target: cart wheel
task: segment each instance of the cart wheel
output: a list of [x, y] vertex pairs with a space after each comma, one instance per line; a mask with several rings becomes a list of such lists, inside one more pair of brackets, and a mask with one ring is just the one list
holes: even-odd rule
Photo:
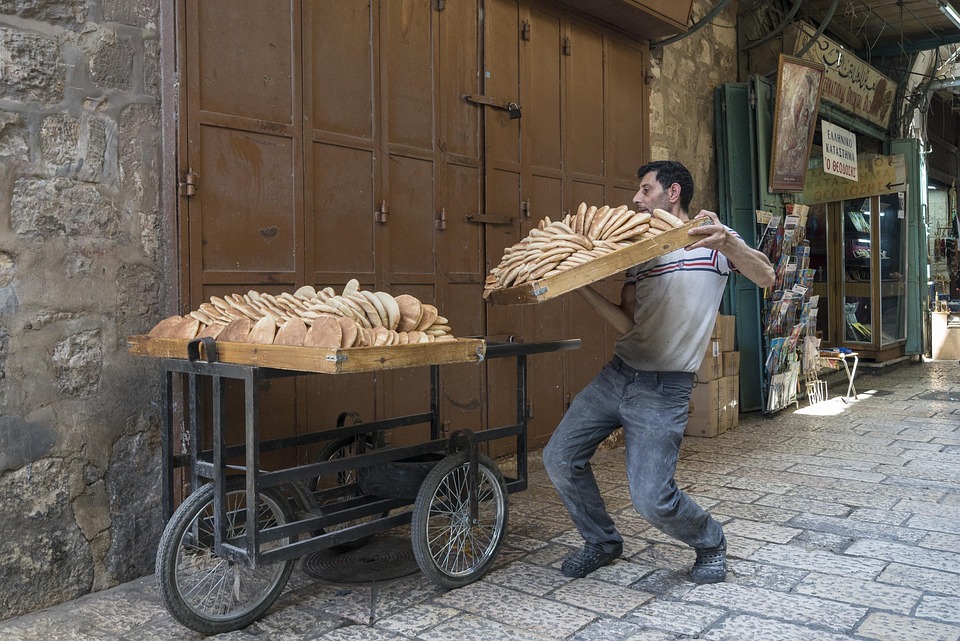
[[[339, 460], [361, 453], [361, 443], [364, 452], [373, 450], [376, 446], [373, 437], [369, 435], [362, 435], [354, 437], [346, 437], [332, 441], [323, 448], [316, 458], [316, 462]], [[315, 492], [319, 492], [336, 487], [343, 487], [354, 486], [348, 495], [342, 495], [332, 500], [317, 500], [318, 507], [323, 510], [324, 505], [333, 505], [338, 502], [359, 496], [361, 491], [358, 485], [358, 475], [356, 469], [341, 471], [335, 475], [317, 477], [315, 484]], [[369, 522], [388, 515], [389, 511], [383, 513], [331, 525], [319, 533], [336, 531], [351, 526]], [[368, 543], [375, 535], [369, 535], [353, 541], [349, 541], [332, 547], [331, 549], [340, 552], [354, 550]]]
[[478, 522], [470, 524], [469, 471], [469, 452], [459, 452], [444, 458], [429, 473], [420, 488], [413, 508], [411, 528], [413, 553], [422, 572], [440, 586], [448, 588], [462, 587], [482, 577], [494, 561], [504, 538], [508, 516], [507, 488], [503, 477], [494, 461], [478, 453], [478, 485], [476, 489], [478, 504]]
[[[287, 583], [295, 563], [295, 559], [249, 567], [227, 561], [214, 554], [214, 487], [211, 482], [191, 494], [176, 511], [165, 528], [159, 544], [156, 566], [158, 588], [165, 605], [172, 616], [183, 625], [202, 634], [215, 634], [239, 629], [256, 620], [274, 603]], [[242, 477], [228, 480], [226, 498], [227, 536], [232, 538], [245, 536], [246, 496]], [[284, 524], [291, 520], [285, 500], [272, 488], [264, 488], [260, 495], [259, 515], [260, 527], [265, 528]], [[262, 551], [291, 541], [287, 538], [261, 546]]]

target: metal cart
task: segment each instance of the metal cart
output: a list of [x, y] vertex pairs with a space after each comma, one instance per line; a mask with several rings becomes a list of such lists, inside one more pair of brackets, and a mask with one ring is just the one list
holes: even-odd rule
[[[516, 359], [516, 423], [478, 431], [458, 430], [442, 439], [440, 429], [440, 364], [425, 363], [430, 369], [429, 409], [421, 413], [363, 422], [352, 412], [343, 412], [333, 428], [302, 435], [261, 441], [258, 391], [260, 381], [283, 377], [328, 374], [222, 362], [213, 339], [197, 339], [187, 344], [187, 358], [160, 358], [165, 375], [165, 428], [163, 432], [163, 510], [167, 523], [159, 545], [156, 568], [159, 591], [168, 610], [182, 624], [201, 633], [213, 634], [242, 628], [261, 616], [282, 593], [298, 557], [326, 548], [347, 549], [363, 544], [373, 535], [410, 522], [414, 556], [420, 569], [439, 586], [454, 588], [480, 579], [493, 564], [504, 538], [508, 512], [507, 494], [527, 488], [527, 356], [580, 347], [577, 339], [535, 343], [479, 342], [476, 360], [511, 357]], [[395, 494], [388, 489], [365, 490], [362, 473], [388, 470], [425, 457], [429, 469], [419, 486], [405, 493], [398, 482]], [[226, 381], [241, 380], [244, 392], [244, 443], [229, 446], [225, 441]], [[260, 469], [262, 452], [321, 443], [326, 444], [314, 463], [272, 471]], [[511, 437], [516, 439], [517, 478], [505, 478], [494, 461], [477, 451], [481, 442]], [[386, 432], [429, 423], [431, 440], [413, 445], [382, 447]], [[188, 446], [182, 454], [175, 454], [173, 439], [178, 398], [182, 404]], [[184, 467], [193, 490], [174, 512], [174, 471]], [[213, 448], [200, 448], [203, 417], [211, 416]], [[203, 382], [210, 384], [212, 405], [206, 413]], [[228, 464], [242, 457], [242, 465]]]

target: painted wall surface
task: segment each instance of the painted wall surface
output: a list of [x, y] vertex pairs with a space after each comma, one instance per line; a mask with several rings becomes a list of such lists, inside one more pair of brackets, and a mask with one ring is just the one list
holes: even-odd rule
[[0, 560], [0, 619], [28, 612], [150, 573], [160, 531], [158, 422], [159, 370], [126, 354], [125, 336], [147, 330], [162, 315], [164, 246], [158, 194], [160, 156], [159, 45], [157, 26], [159, 0], [0, 0]]

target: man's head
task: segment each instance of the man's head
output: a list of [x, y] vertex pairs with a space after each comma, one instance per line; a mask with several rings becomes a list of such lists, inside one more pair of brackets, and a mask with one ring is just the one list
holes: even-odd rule
[[638, 177], [640, 181], [640, 187], [633, 199], [638, 211], [651, 211], [657, 207], [674, 213], [674, 203], [678, 206], [679, 210], [686, 214], [694, 193], [694, 186], [692, 177], [688, 169], [681, 163], [674, 161], [654, 161], [641, 166], [638, 170]]

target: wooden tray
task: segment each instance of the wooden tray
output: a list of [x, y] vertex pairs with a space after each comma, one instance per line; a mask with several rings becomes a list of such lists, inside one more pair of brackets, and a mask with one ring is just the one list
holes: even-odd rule
[[[487, 345], [483, 339], [460, 338], [455, 341], [374, 347], [330, 349], [246, 343], [216, 342], [220, 362], [298, 371], [335, 374], [373, 371], [438, 364], [445, 364], [483, 361]], [[187, 340], [136, 335], [128, 337], [129, 353], [138, 355], [165, 358], [187, 359]], [[200, 359], [207, 358], [201, 344]]]
[[492, 303], [503, 305], [540, 303], [615, 274], [623, 272], [631, 267], [664, 255], [698, 241], [701, 237], [690, 237], [687, 233], [689, 229], [710, 223], [709, 219], [704, 218], [690, 221], [681, 227], [668, 231], [654, 238], [639, 241], [628, 247], [623, 248], [569, 269], [549, 278], [534, 280], [512, 287], [491, 290], [489, 299]]

